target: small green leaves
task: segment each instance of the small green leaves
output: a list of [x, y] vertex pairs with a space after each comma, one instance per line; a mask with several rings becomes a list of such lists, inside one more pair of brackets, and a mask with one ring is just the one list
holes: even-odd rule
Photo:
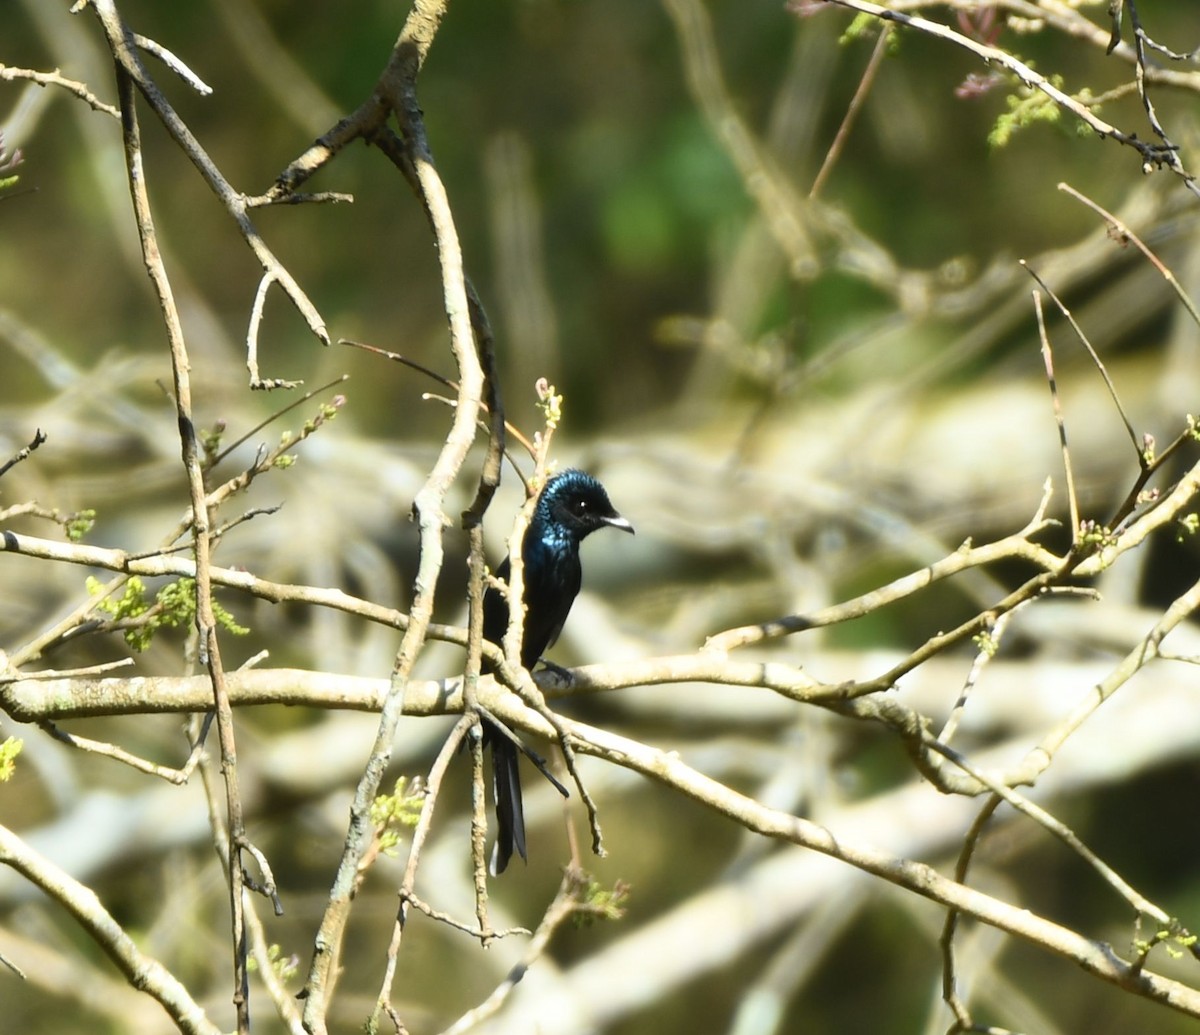
[[[123, 594], [119, 598], [107, 597], [97, 604], [98, 609], [110, 615], [115, 622], [126, 623], [123, 633], [126, 642], [135, 652], [141, 652], [148, 648], [156, 632], [163, 627], [175, 628], [194, 622], [196, 612], [195, 579], [183, 578], [161, 587], [152, 604], [147, 600], [145, 583], [139, 577], [133, 576], [126, 582]], [[214, 600], [212, 605], [216, 624], [233, 635], [246, 635], [250, 630], [240, 625], [229, 611]], [[90, 577], [85, 581], [89, 594], [96, 595], [103, 588], [97, 579]]]
[[1153, 465], [1156, 457], [1156, 441], [1154, 436], [1148, 432], [1143, 433], [1143, 441], [1141, 453], [1142, 462], [1144, 466], [1149, 467]]
[[[22, 152], [18, 149], [10, 153], [5, 148], [3, 133], [0, 133], [0, 174], [12, 172], [23, 160]], [[0, 190], [5, 190], [15, 185], [19, 180], [19, 175], [10, 175], [8, 176], [0, 176]]]
[[[140, 617], [148, 608], [145, 599], [145, 583], [137, 576], [132, 576], [127, 580], [122, 596], [118, 598], [108, 596], [97, 604], [98, 609], [108, 614], [116, 620], [121, 620]], [[85, 583], [89, 595], [94, 596], [101, 592], [103, 588], [99, 580], [93, 576], [88, 576]]]
[[544, 378], [539, 380], [536, 387], [539, 401], [538, 406], [544, 416], [547, 429], [553, 431], [558, 425], [562, 417], [563, 396], [557, 393], [555, 386], [548, 383]]
[[859, 13], [854, 18], [839, 39], [839, 45], [843, 46], [863, 38], [872, 38], [879, 30], [879, 19], [872, 14], [864, 13]]
[[85, 509], [72, 514], [65, 519], [64, 528], [68, 538], [73, 542], [79, 542], [91, 530], [95, 523], [96, 511], [92, 509]]
[[[1062, 111], [1056, 101], [1040, 90], [1022, 84], [1016, 92], [1005, 98], [1008, 110], [999, 116], [988, 137], [989, 146], [997, 149], [1006, 146], [1016, 132], [1036, 123], [1060, 123]], [[1049, 83], [1060, 90], [1063, 85], [1062, 76], [1049, 76]]]
[[[177, 627], [194, 621], [196, 604], [195, 587], [195, 580], [191, 578], [182, 578], [177, 581], [166, 585], [157, 594], [155, 606], [162, 609], [159, 625]], [[222, 606], [214, 599], [212, 603], [214, 618], [218, 626], [235, 635], [247, 635], [250, 630], [239, 625], [230, 612]]]
[[984, 654], [989, 658], [995, 655], [998, 648], [998, 643], [991, 633], [985, 630], [978, 633], [972, 637], [972, 641], [980, 653]]
[[410, 790], [407, 777], [402, 776], [396, 780], [392, 794], [377, 796], [370, 808], [370, 820], [375, 825], [380, 851], [392, 856], [401, 841], [401, 829], [415, 827], [425, 799], [424, 787], [419, 780], [414, 781]]
[[303, 432], [306, 437], [316, 431], [322, 424], [335, 418], [339, 408], [344, 400], [343, 396], [338, 396], [331, 402], [322, 404], [316, 416], [306, 421], [303, 427]]
[[1196, 944], [1197, 935], [1189, 933], [1176, 918], [1171, 918], [1167, 926], [1156, 930], [1150, 939], [1133, 938], [1132, 946], [1137, 956], [1143, 961], [1157, 945], [1161, 944], [1172, 959], [1179, 959]]
[[631, 888], [627, 882], [619, 880], [610, 888], [604, 887], [589, 876], [580, 892], [580, 898], [574, 917], [577, 926], [584, 927], [598, 920], [619, 920], [624, 916]]
[[1079, 542], [1081, 546], [1087, 546], [1099, 548], [1104, 548], [1115, 545], [1117, 541], [1117, 537], [1111, 529], [1093, 520], [1088, 519], [1081, 522], [1079, 529]]
[[220, 453], [222, 438], [226, 428], [226, 422], [218, 419], [211, 428], [200, 430], [199, 439], [204, 456], [203, 465], [206, 469], [212, 466]]
[[[281, 981], [286, 982], [297, 974], [299, 970], [299, 957], [294, 954], [284, 957], [282, 948], [276, 943], [271, 943], [268, 948], [268, 961], [271, 969]], [[256, 957], [250, 956], [247, 961], [247, 967], [249, 971], [254, 972], [258, 970], [258, 962]]]
[[8, 737], [0, 746], [0, 782], [6, 782], [10, 780], [15, 771], [15, 761], [22, 749], [24, 743], [20, 738]]

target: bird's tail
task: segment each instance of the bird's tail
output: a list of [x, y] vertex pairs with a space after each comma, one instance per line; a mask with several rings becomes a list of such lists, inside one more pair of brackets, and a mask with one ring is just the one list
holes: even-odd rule
[[504, 872], [515, 849], [523, 860], [527, 859], [525, 829], [519, 770], [519, 750], [517, 745], [500, 731], [487, 728], [492, 724], [486, 723], [484, 736], [491, 744], [493, 767], [493, 789], [498, 829], [489, 868], [493, 876]]

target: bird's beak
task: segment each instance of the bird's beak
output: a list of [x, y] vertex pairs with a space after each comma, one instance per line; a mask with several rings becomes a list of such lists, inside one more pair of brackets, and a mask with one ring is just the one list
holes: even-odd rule
[[627, 532], [631, 534], [635, 534], [635, 530], [631, 523], [623, 517], [618, 515], [611, 517], [607, 517], [602, 520], [609, 526]]

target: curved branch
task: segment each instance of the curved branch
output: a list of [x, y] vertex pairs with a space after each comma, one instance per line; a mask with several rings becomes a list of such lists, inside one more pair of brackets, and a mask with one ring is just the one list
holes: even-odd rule
[[0, 862], [11, 867], [65, 908], [113, 961], [134, 988], [144, 991], [160, 1003], [181, 1031], [193, 1035], [219, 1035], [221, 1029], [210, 1021], [201, 1007], [193, 1000], [184, 986], [158, 961], [144, 955], [133, 941], [101, 903], [93, 891], [35, 851], [18, 836], [4, 826], [0, 826]]

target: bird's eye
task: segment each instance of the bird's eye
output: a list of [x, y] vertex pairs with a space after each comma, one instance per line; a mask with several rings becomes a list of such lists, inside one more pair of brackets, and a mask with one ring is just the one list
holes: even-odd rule
[[589, 506], [587, 501], [583, 499], [575, 500], [573, 511], [577, 516], [581, 516], [588, 512]]

